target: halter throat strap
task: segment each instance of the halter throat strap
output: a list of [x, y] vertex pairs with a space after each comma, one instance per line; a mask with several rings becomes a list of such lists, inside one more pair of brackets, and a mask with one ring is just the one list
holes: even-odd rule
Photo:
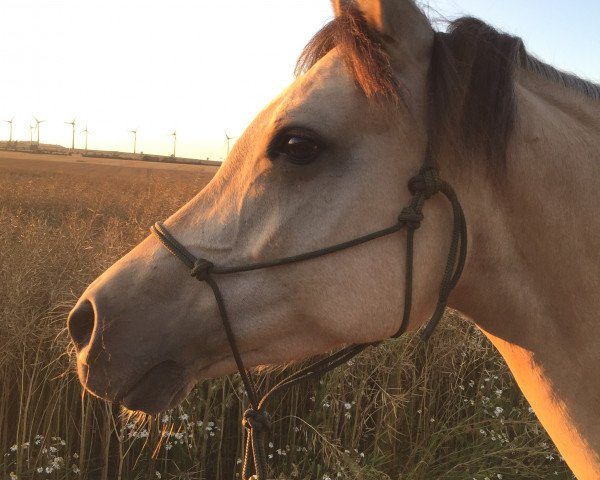
[[463, 210], [452, 187], [440, 178], [428, 155], [419, 174], [409, 179], [408, 188], [412, 195], [410, 202], [401, 212], [396, 223], [389, 227], [331, 246], [305, 253], [276, 259], [236, 266], [220, 267], [206, 259], [196, 257], [174, 237], [162, 223], [158, 222], [151, 227], [151, 231], [169, 251], [186, 265], [194, 278], [208, 284], [214, 295], [222, 322], [236, 365], [249, 398], [250, 408], [244, 413], [242, 423], [248, 431], [242, 473], [243, 480], [267, 480], [267, 458], [264, 445], [265, 434], [270, 430], [270, 417], [263, 407], [268, 399], [276, 393], [294, 386], [306, 380], [318, 377], [344, 363], [373, 344], [350, 345], [296, 372], [277, 384], [260, 399], [252, 376], [243, 363], [223, 297], [214, 276], [231, 274], [281, 266], [309, 260], [343, 250], [407, 229], [404, 305], [403, 316], [399, 329], [393, 337], [399, 337], [405, 332], [409, 324], [412, 302], [414, 235], [424, 217], [422, 212], [425, 201], [438, 193], [443, 194], [452, 206], [453, 226], [451, 243], [434, 313], [421, 334], [423, 341], [428, 339], [441, 319], [450, 293], [459, 280], [465, 263], [467, 247], [467, 231]]

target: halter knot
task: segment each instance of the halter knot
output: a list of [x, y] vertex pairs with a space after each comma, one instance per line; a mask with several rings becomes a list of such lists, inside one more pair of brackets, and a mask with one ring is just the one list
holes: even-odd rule
[[271, 431], [271, 422], [270, 417], [265, 411], [261, 410], [257, 410], [250, 408], [244, 412], [242, 422], [242, 426], [249, 430], [253, 430], [257, 432]]
[[409, 228], [415, 230], [419, 228], [424, 217], [422, 213], [415, 210], [411, 205], [407, 207], [403, 208], [398, 218], [398, 222], [405, 225]]
[[439, 177], [437, 169], [433, 167], [428, 167], [422, 169], [418, 174], [409, 180], [408, 185], [409, 190], [413, 195], [422, 194], [427, 199], [428, 199], [437, 193], [441, 187], [441, 181]]
[[205, 259], [197, 258], [190, 272], [192, 277], [194, 277], [200, 281], [204, 281], [208, 278], [210, 271], [214, 265], [209, 261]]

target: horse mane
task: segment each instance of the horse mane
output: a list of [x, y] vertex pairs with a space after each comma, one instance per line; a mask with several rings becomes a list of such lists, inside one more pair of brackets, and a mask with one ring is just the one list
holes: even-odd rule
[[[432, 146], [435, 151], [443, 142], [456, 149], [461, 148], [473, 153], [482, 152], [497, 170], [505, 166], [508, 142], [514, 129], [516, 118], [515, 73], [518, 68], [524, 69], [595, 100], [600, 100], [600, 86], [560, 71], [528, 54], [521, 39], [501, 32], [473, 17], [463, 17], [450, 23], [446, 33], [435, 32], [429, 75], [430, 111], [430, 138], [436, 141]], [[332, 49], [337, 48], [344, 61], [354, 76], [359, 87], [367, 97], [401, 103], [405, 97], [402, 85], [398, 84], [394, 76], [391, 61], [376, 33], [370, 27], [356, 8], [350, 7], [322, 28], [311, 40], [300, 55], [296, 67], [296, 75], [305, 72]]]

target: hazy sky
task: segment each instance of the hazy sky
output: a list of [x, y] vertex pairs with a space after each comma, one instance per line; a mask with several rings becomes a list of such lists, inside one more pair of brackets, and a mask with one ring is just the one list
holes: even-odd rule
[[[138, 127], [138, 151], [163, 154], [172, 153], [172, 137], [167, 135], [176, 128], [178, 136], [178, 155], [218, 159], [223, 157], [226, 150], [224, 128], [233, 136], [239, 135], [258, 111], [291, 81], [295, 60], [305, 43], [332, 16], [329, 0], [169, 0], [0, 0], [0, 62], [2, 73], [0, 89], [0, 121], [15, 116], [13, 137], [28, 140], [32, 115], [48, 121], [41, 126], [41, 142], [70, 146], [71, 127], [62, 123], [77, 118], [77, 147], [83, 147], [84, 136], [79, 132], [89, 125], [89, 148], [132, 150], [133, 136], [127, 131]], [[508, 32], [521, 36], [529, 50], [545, 61], [600, 83], [600, 0], [429, 0], [421, 3], [432, 19], [451, 18], [467, 14], [479, 17]], [[1, 122], [0, 139], [8, 139], [8, 123]]]

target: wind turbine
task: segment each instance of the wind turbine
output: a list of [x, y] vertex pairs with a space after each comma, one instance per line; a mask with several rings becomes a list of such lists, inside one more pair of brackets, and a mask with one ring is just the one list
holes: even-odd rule
[[70, 122], [63, 122], [68, 125], [72, 125], [72, 145], [71, 150], [74, 151], [75, 141], [75, 124], [76, 126], [75, 118], [72, 118], [74, 119]]
[[33, 141], [33, 131], [34, 131], [36, 127], [33, 125], [29, 125], [30, 133], [30, 143], [34, 142]]
[[225, 129], [226, 142], [227, 144], [227, 156], [229, 155], [230, 147], [230, 141], [236, 137], [230, 137]]
[[176, 156], [176, 148], [177, 134], [175, 129], [173, 132], [174, 133], [169, 134], [169, 136], [173, 136], [174, 137], [173, 150], [173, 158], [177, 157]]
[[44, 122], [46, 122], [46, 120], [41, 120], [37, 119], [35, 116], [33, 117], [36, 122], [37, 136], [37, 143], [38, 147], [40, 143], [40, 124]]
[[133, 130], [129, 130], [129, 132], [133, 133], [134, 137], [133, 151], [134, 155], [136, 153], [137, 139], [137, 132], [139, 127], [135, 127], [137, 128]]
[[9, 139], [9, 143], [13, 143], [12, 142], [13, 124], [14, 116], [9, 120], [5, 120], [5, 122], [10, 124], [10, 130]]
[[80, 133], [85, 133], [85, 150], [87, 153], [88, 147], [88, 135], [89, 133], [87, 125], [86, 125], [85, 129]]

